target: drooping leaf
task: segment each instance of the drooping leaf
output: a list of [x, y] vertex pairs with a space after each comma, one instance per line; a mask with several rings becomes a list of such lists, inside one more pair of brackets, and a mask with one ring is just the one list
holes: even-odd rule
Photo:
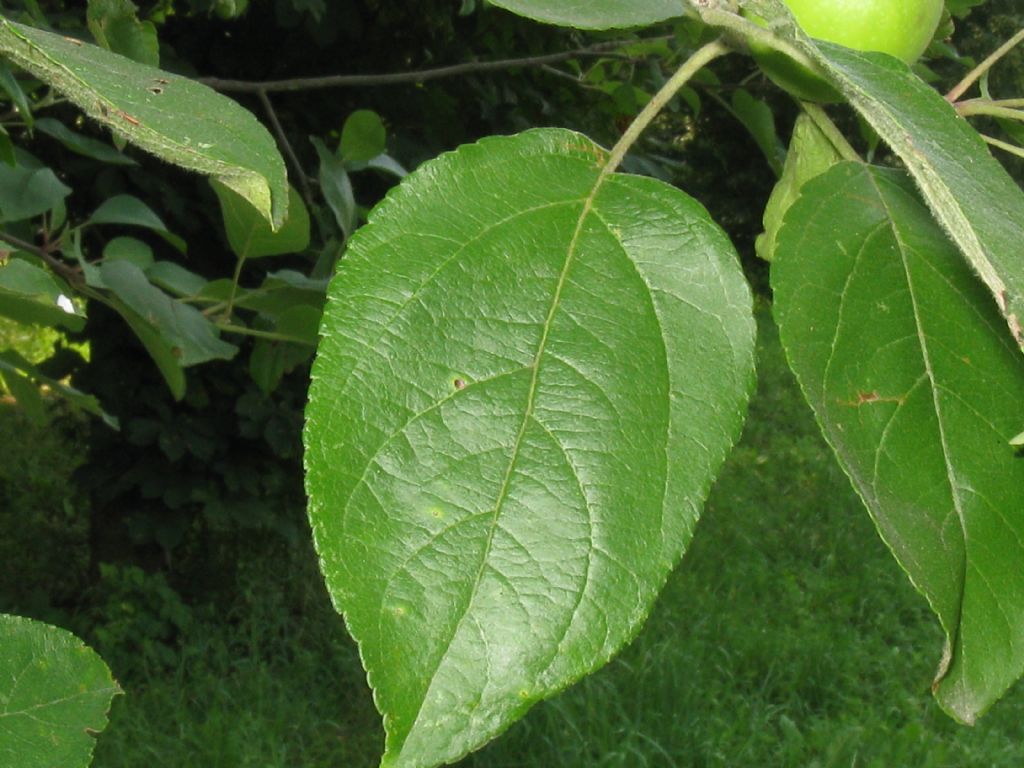
[[767, 103], [752, 96], [748, 90], [740, 88], [733, 93], [731, 101], [732, 112], [748, 131], [754, 139], [772, 170], [779, 176], [782, 172], [785, 149], [779, 140], [775, 125], [774, 114]]
[[584, 29], [600, 29], [619, 28], [648, 25], [682, 15], [689, 3], [685, 0], [492, 0], [493, 4], [523, 16], [547, 23]]
[[103, 262], [100, 272], [104, 285], [138, 316], [151, 325], [168, 344], [178, 365], [185, 367], [217, 359], [231, 359], [238, 351], [237, 347], [220, 339], [216, 328], [204, 315], [192, 306], [172, 299], [151, 283], [141, 268], [127, 259]]
[[94, 736], [105, 728], [111, 700], [121, 692], [101, 658], [69, 632], [43, 623], [15, 616], [0, 615], [0, 765], [22, 768], [84, 768], [89, 765], [95, 742]]
[[927, 203], [984, 283], [988, 286], [1019, 345], [1024, 346], [1024, 269], [1020, 257], [1020, 247], [1024, 239], [1024, 193], [992, 155], [976, 131], [956, 113], [950, 104], [899, 60], [883, 54], [858, 52], [828, 43], [802, 40], [799, 45], [820, 64], [833, 83], [902, 160], [918, 184]]
[[1020, 430], [1024, 397], [1024, 362], [988, 294], [918, 199], [904, 175], [846, 163], [809, 182], [789, 212], [779, 236], [772, 273], [781, 337], [791, 364], [827, 438], [870, 511], [884, 540], [935, 611], [948, 641], [935, 683], [935, 693], [942, 707], [962, 722], [974, 722], [1024, 670], [1024, 464], [1008, 444]]
[[34, 116], [29, 101], [20, 84], [5, 63], [0, 62], [0, 87], [8, 96], [17, 110], [19, 115], [24, 121], [26, 126], [30, 128], [34, 125]]
[[357, 209], [353, 189], [343, 161], [330, 151], [318, 137], [310, 137], [319, 157], [320, 163], [318, 178], [323, 195], [342, 233], [347, 239], [357, 227]]
[[138, 313], [123, 301], [115, 297], [105, 299], [107, 303], [124, 319], [156, 365], [175, 400], [181, 400], [186, 392], [187, 383], [183, 365], [180, 360], [182, 354], [180, 348], [160, 332], [154, 324]]
[[431, 766], [456, 759], [501, 732], [530, 707], [606, 662], [636, 631], [689, 540], [708, 488], [738, 432], [753, 376], [751, 299], [730, 243], [699, 204], [668, 185], [649, 178], [601, 174], [607, 154], [586, 138], [565, 130], [538, 130], [507, 138], [488, 139], [426, 164], [389, 195], [355, 237], [330, 289], [307, 413], [307, 485], [315, 540], [331, 595], [358, 643], [387, 733], [383, 766]]
[[215, 180], [210, 181], [219, 199], [229, 244], [237, 257], [244, 259], [302, 252], [310, 243], [310, 222], [308, 212], [302, 198], [293, 187], [289, 187], [289, 215], [280, 228], [275, 232], [256, 209], [237, 193]]
[[60, 181], [54, 172], [29, 153], [16, 147], [15, 154], [16, 165], [0, 164], [0, 223], [18, 221], [29, 219], [47, 212], [60, 204], [71, 193], [71, 189]]
[[52, 118], [41, 118], [35, 121], [35, 129], [50, 136], [58, 141], [70, 150], [78, 154], [95, 159], [108, 164], [130, 166], [138, 165], [135, 161], [112, 146], [108, 144], [70, 130], [61, 122]]
[[795, 123], [782, 175], [772, 192], [763, 216], [764, 232], [758, 236], [755, 244], [757, 255], [767, 261], [772, 261], [777, 234], [782, 225], [784, 217], [789, 208], [798, 197], [804, 184], [841, 160], [840, 153], [806, 113], [801, 113]]
[[111, 129], [117, 135], [167, 161], [216, 178], [246, 198], [276, 228], [287, 216], [288, 190], [284, 163], [270, 134], [254, 116], [229, 99], [194, 81], [136, 62], [86, 43], [12, 22], [0, 16], [0, 53], [64, 94], [88, 115]]

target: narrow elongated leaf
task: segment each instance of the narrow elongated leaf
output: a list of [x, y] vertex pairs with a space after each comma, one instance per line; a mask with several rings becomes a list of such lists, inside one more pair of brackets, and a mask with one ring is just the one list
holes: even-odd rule
[[63, 93], [89, 116], [104, 124], [121, 137], [167, 161], [216, 178], [245, 198], [277, 228], [286, 218], [288, 193], [285, 166], [272, 137], [254, 116], [229, 99], [194, 81], [136, 62], [86, 43], [12, 22], [0, 16], [0, 53]]
[[530, 707], [601, 665], [637, 632], [663, 582], [687, 545], [708, 487], [737, 435], [753, 378], [751, 299], [730, 243], [699, 204], [674, 188], [652, 179], [602, 174], [606, 153], [583, 136], [564, 130], [542, 130], [470, 145], [425, 165], [392, 193], [355, 237], [331, 287], [307, 413], [307, 483], [314, 536], [330, 593], [358, 642], [387, 732], [384, 766], [430, 766], [452, 761], [498, 734]]
[[105, 729], [110, 702], [120, 690], [102, 660], [70, 632], [22, 617], [0, 615], [0, 765], [22, 768], [84, 768], [89, 765], [95, 741], [94, 735]]
[[72, 131], [61, 122], [52, 118], [40, 118], [35, 123], [36, 130], [48, 135], [60, 142], [68, 149], [78, 154], [95, 159], [108, 164], [131, 166], [138, 165], [134, 160], [108, 144]]
[[829, 43], [802, 41], [802, 48], [817, 61], [840, 91], [899, 156], [917, 182], [927, 203], [994, 297], [1019, 345], [1024, 346], [1024, 264], [1019, 255], [1024, 236], [1024, 193], [996, 160], [975, 130], [958, 116], [950, 104], [901, 62], [884, 54], [857, 52]]
[[690, 0], [492, 0], [493, 4], [525, 17], [548, 23], [577, 28], [594, 29], [620, 28], [647, 25], [682, 15]]
[[916, 197], [905, 175], [842, 163], [810, 183], [789, 212], [779, 236], [772, 273], [781, 338], [793, 368], [825, 434], [870, 511], [884, 540], [937, 614], [948, 642], [934, 686], [940, 704], [957, 719], [972, 723], [1024, 670], [1024, 465], [1008, 442], [1020, 431], [1024, 386], [1024, 363], [987, 293]]

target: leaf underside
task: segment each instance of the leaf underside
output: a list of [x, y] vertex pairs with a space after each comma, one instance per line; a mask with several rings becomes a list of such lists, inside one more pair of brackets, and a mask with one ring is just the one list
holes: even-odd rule
[[522, 16], [546, 23], [582, 29], [607, 29], [649, 25], [682, 15], [686, 4], [680, 0], [492, 0], [493, 4]]
[[837, 166], [808, 184], [787, 215], [779, 237], [772, 277], [781, 337], [792, 366], [826, 436], [871, 513], [884, 540], [937, 615], [948, 639], [934, 688], [939, 704], [957, 719], [971, 724], [1024, 672], [1024, 464], [1008, 443], [1020, 430], [1020, 405], [1024, 400], [1024, 362], [985, 289], [922, 205], [905, 175], [850, 163]]
[[538, 130], [468, 146], [425, 165], [388, 197], [354, 239], [330, 290], [307, 412], [306, 459], [311, 521], [328, 588], [359, 646], [387, 733], [384, 766], [430, 766], [452, 761], [497, 735], [530, 707], [606, 662], [637, 630], [688, 541], [711, 482], [738, 433], [754, 376], [752, 302], [730, 243], [698, 204], [679, 191], [651, 179], [613, 175], [600, 182], [606, 152], [582, 136], [565, 130]]
[[108, 127], [116, 134], [164, 160], [214, 177], [247, 199], [276, 229], [287, 216], [288, 190], [285, 167], [273, 138], [254, 116], [228, 98], [197, 82], [139, 63], [84, 42], [12, 22], [0, 16], [0, 53], [65, 95], [89, 116]]

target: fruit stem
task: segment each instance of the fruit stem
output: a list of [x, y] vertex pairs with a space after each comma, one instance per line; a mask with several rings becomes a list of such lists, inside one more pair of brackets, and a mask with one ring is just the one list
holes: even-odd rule
[[844, 160], [863, 162], [859, 154], [853, 147], [820, 105], [812, 102], [801, 101], [801, 106], [818, 128], [829, 140], [835, 149]]
[[1019, 44], [1024, 41], [1024, 29], [1021, 30], [1000, 47], [976, 67], [969, 72], [955, 87], [946, 94], [946, 99], [951, 103], [956, 103], [963, 94], [1011, 50]]
[[675, 73], [653, 97], [633, 121], [613, 148], [602, 171], [602, 178], [614, 172], [643, 132], [683, 86], [691, 80], [695, 74], [712, 61], [730, 52], [730, 47], [719, 38], [697, 50]]

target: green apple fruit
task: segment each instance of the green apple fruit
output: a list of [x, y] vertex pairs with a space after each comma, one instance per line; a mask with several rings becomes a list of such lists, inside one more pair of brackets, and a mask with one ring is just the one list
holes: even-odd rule
[[[809, 36], [859, 50], [884, 52], [910, 63], [916, 61], [928, 46], [940, 22], [944, 6], [943, 0], [783, 0], [801, 27]], [[834, 89], [817, 75], [780, 52], [758, 43], [752, 43], [751, 49], [755, 59], [767, 75], [779, 85], [800, 98], [816, 101], [833, 101], [839, 97]], [[747, 16], [763, 26], [765, 21], [753, 14]]]

